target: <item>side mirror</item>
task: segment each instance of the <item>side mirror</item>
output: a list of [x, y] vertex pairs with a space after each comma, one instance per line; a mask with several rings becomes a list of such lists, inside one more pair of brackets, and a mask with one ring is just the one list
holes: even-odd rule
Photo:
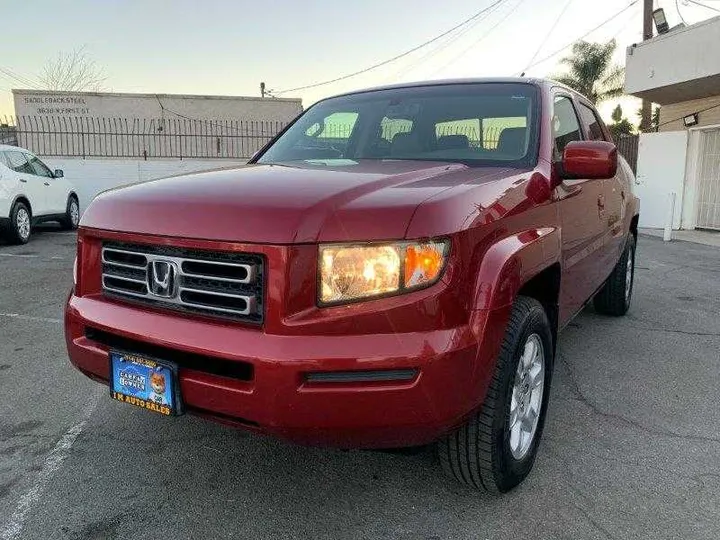
[[602, 141], [574, 141], [567, 144], [564, 150], [562, 161], [562, 178], [593, 179], [607, 179], [615, 176], [618, 164], [617, 149], [613, 143]]
[[54, 177], [57, 178], [62, 178], [64, 177], [64, 173], [62, 169], [55, 169], [54, 173]]

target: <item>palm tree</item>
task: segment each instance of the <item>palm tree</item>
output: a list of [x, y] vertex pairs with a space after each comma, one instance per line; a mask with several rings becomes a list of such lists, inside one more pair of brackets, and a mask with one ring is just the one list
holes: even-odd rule
[[612, 58], [616, 48], [616, 42], [614, 39], [604, 44], [579, 41], [574, 44], [572, 50], [572, 55], [563, 59], [562, 63], [568, 67], [568, 72], [554, 77], [557, 81], [570, 87], [584, 95], [595, 104], [605, 100], [621, 96], [624, 92], [624, 68], [613, 64]]

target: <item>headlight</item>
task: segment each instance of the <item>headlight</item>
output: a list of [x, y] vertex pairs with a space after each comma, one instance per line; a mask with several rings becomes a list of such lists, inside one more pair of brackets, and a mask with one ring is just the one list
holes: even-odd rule
[[320, 246], [319, 255], [320, 288], [318, 301], [322, 304], [331, 304], [342, 303], [365, 298], [393, 294], [420, 288], [430, 285], [438, 280], [445, 266], [449, 245], [447, 241], [430, 241], [425, 242], [377, 244], [363, 245], [332, 245]]

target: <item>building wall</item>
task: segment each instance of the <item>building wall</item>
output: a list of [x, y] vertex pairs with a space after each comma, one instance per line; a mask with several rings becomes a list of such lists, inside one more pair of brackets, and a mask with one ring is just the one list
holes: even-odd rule
[[111, 159], [103, 158], [93, 159], [42, 157], [43, 161], [52, 169], [63, 169], [66, 178], [74, 184], [80, 202], [81, 212], [85, 210], [91, 201], [100, 193], [106, 190], [123, 186], [175, 175], [242, 165], [247, 162], [243, 160], [204, 159], [169, 159], [165, 160]]
[[234, 96], [212, 96], [114, 93], [74, 92], [63, 92], [13, 89], [16, 116], [42, 116], [138, 118], [166, 119], [185, 117], [203, 120], [230, 120], [277, 121], [286, 123], [298, 115], [302, 110], [301, 100], [292, 98], [269, 98]]
[[659, 131], [671, 131], [686, 130], [682, 118], [693, 113], [700, 111], [698, 117], [698, 127], [720, 124], [720, 93], [718, 95], [701, 99], [680, 102], [662, 106], [660, 110], [660, 126]]
[[720, 54], [717, 54], [717, 45], [720, 41], [720, 17], [715, 17], [687, 27], [673, 29], [668, 33], [657, 36], [650, 40], [635, 44], [627, 48], [625, 84], [625, 92], [664, 105], [686, 99], [696, 99], [716, 94], [720, 81]]

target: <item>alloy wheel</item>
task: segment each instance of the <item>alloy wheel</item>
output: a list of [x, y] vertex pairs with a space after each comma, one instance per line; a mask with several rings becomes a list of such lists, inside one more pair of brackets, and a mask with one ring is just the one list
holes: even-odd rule
[[543, 399], [545, 368], [545, 359], [544, 350], [541, 338], [536, 334], [531, 334], [527, 339], [517, 365], [511, 399], [509, 425], [510, 436], [509, 441], [511, 453], [516, 460], [521, 460], [526, 456], [534, 440], [540, 416]]
[[16, 226], [18, 233], [20, 237], [23, 241], [28, 239], [30, 235], [31, 227], [30, 217], [28, 211], [24, 207], [20, 207], [17, 211], [16, 216]]
[[77, 227], [79, 220], [79, 209], [77, 201], [75, 199], [71, 199], [69, 211], [71, 223], [73, 227]]
[[632, 290], [633, 279], [634, 265], [634, 253], [631, 248], [628, 252], [626, 267], [625, 286], [625, 297], [626, 303], [629, 302], [630, 297]]

